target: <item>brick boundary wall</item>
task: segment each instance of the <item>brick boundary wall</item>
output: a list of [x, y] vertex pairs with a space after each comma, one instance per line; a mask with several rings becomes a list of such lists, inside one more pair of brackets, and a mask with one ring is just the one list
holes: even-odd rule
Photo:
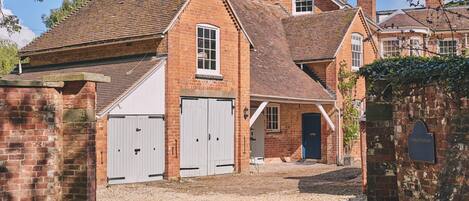
[[367, 162], [366, 160], [367, 183], [366, 190], [368, 201], [397, 200], [397, 187], [396, 166], [394, 142], [394, 127], [392, 109], [392, 103], [384, 101], [376, 102], [368, 101], [367, 103], [366, 116], [367, 120], [366, 124]]
[[[464, 99], [456, 101], [448, 96], [437, 85], [427, 85], [429, 86], [410, 88], [406, 96], [386, 102], [374, 102], [370, 101], [367, 110], [368, 180], [367, 196], [369, 200], [469, 200], [469, 145], [469, 99]], [[408, 138], [412, 131], [416, 120], [421, 120], [426, 123], [430, 133], [434, 133], [436, 150], [436, 164], [412, 161], [409, 157], [408, 150]]]
[[102, 75], [83, 73], [75, 73], [49, 76], [40, 81], [13, 80], [15, 81], [0, 80], [0, 200], [96, 200], [96, 162], [95, 145], [96, 121], [95, 115], [96, 93], [96, 82], [109, 82], [109, 78]]

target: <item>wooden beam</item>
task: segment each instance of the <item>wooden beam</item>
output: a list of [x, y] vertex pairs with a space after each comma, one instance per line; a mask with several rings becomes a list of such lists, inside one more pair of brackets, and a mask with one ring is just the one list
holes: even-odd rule
[[265, 102], [262, 102], [260, 106], [256, 109], [255, 113], [251, 116], [250, 121], [250, 128], [253, 125], [259, 116], [265, 108], [269, 102], [267, 101], [263, 101]]

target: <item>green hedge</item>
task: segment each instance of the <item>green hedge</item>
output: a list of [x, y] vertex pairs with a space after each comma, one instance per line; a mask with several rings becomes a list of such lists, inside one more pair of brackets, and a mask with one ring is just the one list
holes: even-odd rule
[[449, 95], [456, 96], [455, 98], [469, 97], [469, 59], [462, 57], [432, 57], [428, 58], [424, 57], [398, 57], [378, 60], [373, 63], [366, 66], [359, 71], [360, 76], [366, 77], [368, 88], [368, 94], [378, 94], [390, 86], [393, 91], [394, 95], [399, 95], [399, 92], [405, 92], [411, 86], [425, 86], [431, 84], [436, 84], [444, 89]]

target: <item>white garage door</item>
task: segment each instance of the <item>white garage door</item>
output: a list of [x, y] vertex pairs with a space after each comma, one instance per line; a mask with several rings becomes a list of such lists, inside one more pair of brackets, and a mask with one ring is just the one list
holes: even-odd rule
[[162, 116], [114, 116], [109, 119], [108, 126], [108, 184], [116, 184], [142, 182], [160, 180], [163, 178], [165, 157], [164, 156], [164, 121]]
[[181, 171], [180, 173], [182, 177], [189, 177], [210, 175], [232, 173], [234, 169], [234, 101], [226, 99], [213, 99], [191, 98], [182, 98], [181, 117], [181, 158], [180, 165]]

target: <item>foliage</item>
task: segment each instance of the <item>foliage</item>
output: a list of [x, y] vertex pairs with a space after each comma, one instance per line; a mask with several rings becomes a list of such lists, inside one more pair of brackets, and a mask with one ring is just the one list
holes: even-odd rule
[[378, 96], [383, 95], [387, 88], [391, 87], [394, 97], [404, 95], [410, 86], [425, 86], [429, 84], [436, 84], [444, 90], [447, 95], [457, 100], [464, 97], [469, 97], [469, 69], [469, 59], [458, 56], [453, 56], [449, 57], [432, 57], [428, 58], [420, 57], [401, 57], [378, 60], [373, 63], [368, 65], [360, 70], [359, 74], [366, 78], [368, 86], [368, 95], [374, 95]]
[[0, 60], [1, 64], [0, 69], [0, 77], [7, 74], [11, 72], [18, 63], [19, 62], [18, 49], [16, 45], [16, 44], [9, 42], [5, 41], [1, 41], [0, 44]]
[[54, 9], [52, 9], [50, 15], [48, 16], [44, 16], [42, 17], [43, 21], [47, 28], [52, 28], [63, 20], [73, 12], [78, 9], [85, 4], [88, 0], [64, 0], [60, 8]]
[[358, 75], [350, 70], [347, 66], [346, 61], [341, 61], [338, 76], [339, 83], [338, 86], [339, 91], [343, 97], [343, 104], [342, 102], [343, 114], [342, 118], [343, 120], [343, 125], [342, 127], [344, 135], [344, 146], [346, 147], [346, 151], [350, 151], [353, 140], [357, 139], [359, 135], [359, 128], [360, 130], [359, 121], [359, 117], [360, 113], [358, 109], [354, 104], [353, 97], [353, 92], [355, 88], [357, 83]]
[[445, 4], [445, 7], [453, 7], [462, 6], [469, 5], [469, 0], [453, 0]]

